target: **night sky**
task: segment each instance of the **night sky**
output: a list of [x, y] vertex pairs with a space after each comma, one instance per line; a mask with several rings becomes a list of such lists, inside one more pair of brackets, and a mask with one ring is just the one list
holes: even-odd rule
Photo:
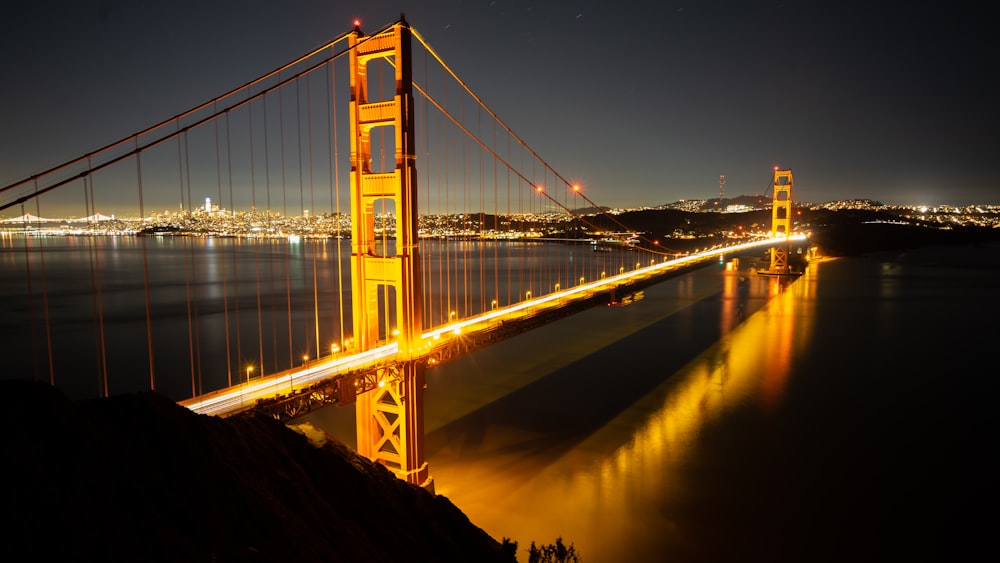
[[1000, 203], [1000, 132], [998, 51], [987, 3], [704, 1], [685, 2], [472, 0], [388, 1], [253, 0], [61, 1], [6, 5], [0, 48], [0, 185], [8, 184], [153, 125], [270, 71], [349, 30], [355, 17], [368, 32], [398, 20], [400, 13], [505, 123], [561, 174], [584, 183], [592, 200], [606, 206], [633, 207], [718, 196], [720, 174], [726, 174], [726, 196], [765, 193], [773, 165], [794, 170], [797, 200], [815, 203], [844, 198], [870, 198], [893, 204], [952, 204]]

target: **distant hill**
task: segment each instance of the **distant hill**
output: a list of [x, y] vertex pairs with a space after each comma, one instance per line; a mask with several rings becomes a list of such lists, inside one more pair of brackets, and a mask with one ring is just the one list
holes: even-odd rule
[[3, 548], [9, 555], [32, 560], [101, 561], [271, 562], [304, 561], [341, 562], [447, 561], [512, 562], [515, 556], [473, 523], [447, 498], [406, 483], [318, 430], [307, 427], [312, 439], [264, 415], [221, 419], [195, 413], [151, 392], [75, 403], [47, 385], [21, 381], [1, 381], [0, 390], [6, 399], [2, 448], [4, 456]]
[[757, 194], [755, 195], [743, 195], [727, 198], [715, 198], [703, 200], [698, 207], [698, 210], [707, 212], [716, 211], [723, 211], [732, 206], [744, 206], [750, 208], [759, 207], [763, 205], [769, 205], [771, 201], [771, 197], [765, 195]]
[[[811, 242], [822, 247], [824, 254], [841, 256], [885, 250], [944, 244], [965, 244], [1000, 239], [1000, 229], [984, 227], [955, 227], [944, 229], [940, 224], [913, 222], [907, 225], [900, 224], [900, 217], [892, 212], [857, 209], [839, 210], [795, 208], [794, 229], [811, 232]], [[615, 216], [597, 215], [586, 218], [587, 224], [593, 228], [614, 231], [632, 231], [641, 233], [644, 238], [657, 240], [662, 246], [680, 250], [702, 247], [724, 242], [723, 233], [743, 231], [769, 231], [773, 215], [770, 209], [731, 213], [686, 211], [675, 209], [649, 209], [624, 212]], [[679, 234], [697, 237], [686, 240], [675, 237]]]
[[677, 230], [700, 234], [711, 234], [723, 231], [733, 230], [741, 226], [748, 228], [752, 225], [765, 225], [768, 229], [770, 225], [770, 210], [762, 210], [739, 213], [710, 213], [686, 211], [674, 209], [649, 209], [629, 211], [613, 216], [596, 216], [588, 218], [589, 222], [602, 229], [618, 231], [627, 230], [641, 232], [654, 237], [660, 237], [672, 234]]

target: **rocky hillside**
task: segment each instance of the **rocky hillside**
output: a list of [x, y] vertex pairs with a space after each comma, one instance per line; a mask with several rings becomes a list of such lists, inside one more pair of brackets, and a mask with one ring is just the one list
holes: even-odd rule
[[7, 553], [29, 560], [152, 561], [322, 561], [326, 562], [433, 561], [514, 561], [513, 553], [472, 523], [450, 500], [406, 483], [312, 427], [291, 428], [264, 416], [221, 419], [194, 413], [152, 393], [73, 403], [48, 385], [6, 380], [0, 384], [5, 400], [3, 527], [4, 548]]

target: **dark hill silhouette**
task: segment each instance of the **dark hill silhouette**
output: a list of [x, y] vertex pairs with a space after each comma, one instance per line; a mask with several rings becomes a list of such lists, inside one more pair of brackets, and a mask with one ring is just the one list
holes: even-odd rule
[[810, 231], [810, 243], [818, 248], [820, 254], [831, 256], [850, 256], [885, 251], [910, 249], [930, 246], [975, 244], [1000, 240], [1000, 229], [970, 226], [959, 226], [944, 228], [938, 224], [913, 221], [902, 224], [898, 215], [884, 211], [858, 210], [804, 210], [800, 222], [801, 229]]
[[514, 561], [514, 555], [473, 523], [447, 498], [408, 484], [319, 431], [314, 431], [321, 444], [266, 416], [220, 418], [196, 414], [152, 392], [73, 403], [47, 384], [4, 380], [0, 385], [6, 399], [4, 444], [4, 551], [32, 560], [119, 561], [280, 561], [369, 562], [388, 561]]
[[[846, 256], [888, 250], [896, 250], [934, 245], [969, 244], [1000, 239], [1000, 228], [954, 226], [945, 230], [938, 224], [907, 221], [911, 224], [899, 224], [901, 217], [889, 211], [856, 209], [839, 210], [795, 208], [794, 229], [810, 232], [810, 242], [819, 248], [821, 254], [829, 256]], [[590, 223], [600, 228], [610, 230], [629, 230], [641, 233], [646, 239], [657, 239], [664, 248], [688, 250], [727, 242], [722, 233], [743, 229], [768, 231], [772, 221], [770, 209], [732, 213], [694, 212], [671, 209], [652, 209], [626, 212], [613, 216], [595, 216], [587, 219]], [[676, 231], [695, 234], [698, 238], [689, 240], [669, 238]]]

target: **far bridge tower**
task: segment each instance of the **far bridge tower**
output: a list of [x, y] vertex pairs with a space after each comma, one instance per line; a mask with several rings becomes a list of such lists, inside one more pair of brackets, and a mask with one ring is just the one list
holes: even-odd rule
[[782, 170], [775, 166], [773, 179], [772, 225], [770, 235], [774, 237], [786, 237], [785, 241], [772, 247], [770, 253], [770, 265], [768, 271], [759, 273], [773, 275], [795, 275], [789, 264], [789, 254], [790, 244], [787, 238], [791, 235], [792, 221], [792, 192], [794, 183], [791, 169]]

